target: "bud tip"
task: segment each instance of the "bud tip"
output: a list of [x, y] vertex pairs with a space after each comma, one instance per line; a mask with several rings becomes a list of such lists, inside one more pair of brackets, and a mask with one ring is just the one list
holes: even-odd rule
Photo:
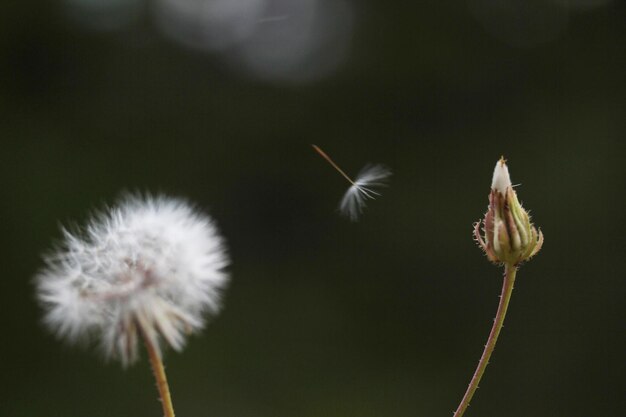
[[494, 170], [491, 188], [496, 191], [497, 191], [503, 195], [506, 195], [506, 189], [512, 185], [506, 161], [503, 156], [502, 156], [498, 162], [497, 162]]

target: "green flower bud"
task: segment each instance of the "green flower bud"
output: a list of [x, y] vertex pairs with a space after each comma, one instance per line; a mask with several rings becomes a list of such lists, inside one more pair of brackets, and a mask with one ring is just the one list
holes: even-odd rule
[[[484, 251], [491, 262], [500, 263], [516, 266], [535, 255], [541, 248], [543, 241], [543, 233], [537, 230], [531, 222], [530, 217], [518, 201], [516, 193], [512, 186], [506, 162], [502, 157], [497, 163], [494, 172], [489, 200], [488, 210], [483, 220], [476, 223], [474, 230], [475, 237], [479, 245]], [[480, 228], [482, 222], [484, 235], [481, 235]]]

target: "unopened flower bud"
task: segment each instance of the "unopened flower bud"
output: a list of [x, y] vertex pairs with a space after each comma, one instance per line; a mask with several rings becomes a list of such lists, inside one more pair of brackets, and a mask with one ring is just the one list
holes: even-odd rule
[[543, 234], [534, 227], [527, 212], [523, 208], [519, 202], [515, 191], [512, 186], [505, 159], [501, 158], [497, 163], [494, 172], [489, 200], [489, 206], [483, 221], [483, 227], [484, 237], [480, 231], [481, 220], [476, 223], [474, 231], [476, 240], [485, 252], [489, 260], [495, 263], [502, 263], [512, 265], [517, 265], [533, 256], [540, 250], [543, 243]]

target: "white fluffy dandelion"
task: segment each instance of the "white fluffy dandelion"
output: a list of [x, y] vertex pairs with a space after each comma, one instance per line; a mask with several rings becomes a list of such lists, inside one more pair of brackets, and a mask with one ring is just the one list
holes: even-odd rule
[[222, 241], [211, 219], [197, 212], [182, 200], [160, 197], [153, 198], [125, 197], [119, 205], [95, 216], [84, 229], [74, 233], [64, 230], [64, 240], [58, 249], [46, 258], [46, 266], [36, 277], [37, 295], [45, 310], [45, 323], [60, 337], [73, 342], [83, 339], [98, 340], [107, 356], [119, 359], [125, 365], [135, 362], [137, 355], [138, 336], [142, 336], [153, 345], [160, 357], [160, 344], [162, 340], [179, 352], [185, 343], [185, 335], [203, 329], [206, 313], [215, 313], [219, 310], [220, 292], [228, 280], [223, 268], [229, 263]]
[[72, 342], [85, 339], [98, 341], [107, 357], [117, 358], [125, 365], [135, 362], [137, 355], [138, 338], [144, 339], [160, 393], [165, 416], [173, 417], [174, 413], [161, 358], [161, 346], [163, 342], [179, 351], [183, 348], [186, 335], [203, 329], [207, 313], [217, 313], [220, 305], [220, 292], [227, 282], [227, 276], [223, 269], [229, 262], [221, 239], [211, 218], [199, 213], [184, 201], [165, 197], [147, 198], [129, 196], [121, 200], [117, 206], [95, 216], [85, 228], [73, 233], [65, 230], [63, 243], [46, 258], [46, 267], [36, 276], [37, 296], [45, 310], [44, 321], [58, 336]]
[[367, 200], [374, 199], [382, 194], [375, 190], [380, 187], [384, 187], [388, 185], [388, 180], [392, 173], [390, 169], [380, 164], [368, 164], [358, 173], [356, 180], [352, 180], [326, 153], [317, 146], [312, 144], [314, 149], [336, 169], [351, 185], [345, 193], [340, 202], [339, 209], [342, 214], [348, 217], [353, 221], [357, 221], [365, 208]]

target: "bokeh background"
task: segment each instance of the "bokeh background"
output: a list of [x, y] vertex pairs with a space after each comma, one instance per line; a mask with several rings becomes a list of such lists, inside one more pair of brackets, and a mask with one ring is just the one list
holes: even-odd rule
[[[158, 416], [161, 412], [149, 367], [144, 361], [124, 371], [118, 363], [105, 363], [94, 351], [61, 344], [41, 326], [41, 312], [34, 299], [32, 276], [42, 266], [41, 255], [60, 237], [59, 226], [86, 220], [91, 210], [113, 202], [124, 191], [161, 192], [190, 199], [215, 217], [228, 241], [233, 263], [223, 313], [180, 354], [168, 352], [166, 362], [178, 415], [220, 417], [448, 417], [457, 406], [478, 360], [497, 306], [502, 272], [489, 264], [471, 239], [472, 225], [485, 211], [493, 166], [500, 155], [506, 155], [519, 196], [547, 237], [543, 252], [521, 269], [499, 345], [467, 416], [548, 417], [626, 416], [625, 250], [624, 213], [626, 114], [626, 3], [607, 0], [491, 0], [400, 2], [341, 0], [58, 0], [0, 3], [0, 211], [2, 275], [0, 282], [0, 417]], [[324, 148], [347, 171], [354, 174], [367, 162], [383, 162], [395, 171], [391, 184], [357, 224], [340, 217], [335, 208], [348, 184], [309, 147], [312, 142]]]

